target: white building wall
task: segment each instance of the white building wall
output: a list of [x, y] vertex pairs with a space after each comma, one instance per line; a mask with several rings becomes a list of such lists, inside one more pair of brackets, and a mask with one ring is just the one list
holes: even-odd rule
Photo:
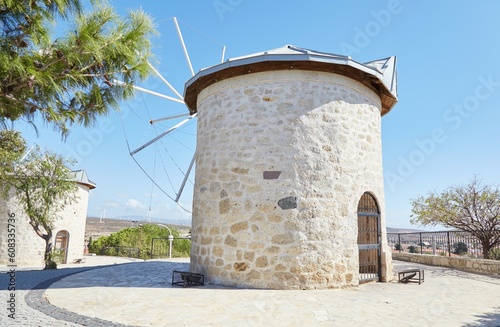
[[[29, 223], [29, 219], [24, 213], [17, 203], [15, 197], [11, 197], [7, 200], [0, 198], [0, 240], [0, 264], [5, 265], [9, 264], [8, 239], [8, 220], [9, 214], [15, 214], [15, 235], [16, 239], [15, 264], [19, 266], [44, 266], [44, 261], [45, 241], [37, 235]], [[69, 232], [69, 239], [67, 261], [69, 263], [78, 258], [82, 257], [84, 250], [84, 240], [89, 191], [89, 187], [78, 183], [77, 197], [79, 198], [74, 203], [67, 205], [63, 211], [57, 214], [54, 226], [52, 243], [55, 244], [55, 238], [58, 231], [65, 230]]]
[[[219, 284], [247, 287], [283, 289], [304, 289], [345, 287], [358, 284], [357, 213], [358, 202], [364, 192], [369, 191], [375, 195], [381, 207], [383, 238], [385, 244], [385, 212], [382, 168], [380, 99], [373, 91], [360, 83], [343, 76], [330, 73], [293, 70], [256, 73], [223, 80], [204, 89], [198, 96], [198, 124], [196, 174], [193, 207], [193, 230], [191, 260], [191, 270], [206, 274], [208, 281]], [[391, 254], [383, 253], [383, 275], [387, 277]]]

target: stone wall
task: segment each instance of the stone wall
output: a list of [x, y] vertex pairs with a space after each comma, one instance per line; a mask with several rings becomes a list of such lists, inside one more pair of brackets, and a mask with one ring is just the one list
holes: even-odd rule
[[[343, 76], [329, 73], [305, 71], [271, 71], [230, 78], [207, 87], [198, 96], [198, 125], [195, 186], [193, 205], [193, 229], [191, 259], [191, 271], [205, 274], [211, 283], [245, 287], [281, 289], [305, 289], [346, 287], [358, 284], [357, 213], [358, 201], [364, 192], [369, 191], [378, 199], [382, 215], [381, 229], [385, 240], [385, 211], [382, 169], [380, 100], [376, 94], [362, 84]], [[385, 243], [383, 247], [382, 280], [392, 279], [391, 255]]]
[[[14, 213], [16, 221], [15, 235], [16, 237], [16, 250], [15, 263], [19, 266], [31, 266], [35, 267], [44, 265], [44, 261], [45, 241], [37, 235], [33, 229], [29, 224], [29, 220], [17, 203], [15, 197], [11, 197], [7, 200], [0, 198], [0, 264], [4, 265], [9, 264], [8, 247], [7, 217], [9, 213]], [[58, 231], [65, 230], [69, 232], [69, 241], [67, 257], [67, 262], [71, 263], [74, 259], [83, 257], [84, 247], [84, 242], [85, 226], [89, 193], [89, 187], [79, 184], [77, 193], [78, 199], [75, 203], [66, 206], [63, 212], [58, 213], [53, 232], [53, 244]]]
[[419, 263], [427, 265], [447, 267], [456, 269], [465, 270], [482, 273], [500, 275], [500, 261], [496, 260], [479, 259], [462, 257], [451, 257], [445, 256], [427, 255], [404, 253], [398, 253], [393, 253], [393, 258], [397, 260]]

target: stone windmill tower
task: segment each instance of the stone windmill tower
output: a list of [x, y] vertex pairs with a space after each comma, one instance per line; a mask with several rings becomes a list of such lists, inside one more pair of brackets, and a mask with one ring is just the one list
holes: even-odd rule
[[386, 242], [381, 137], [381, 119], [397, 102], [396, 79], [396, 58], [392, 57], [361, 64], [348, 57], [308, 50], [289, 45], [277, 49], [233, 59], [201, 71], [185, 84], [185, 100], [192, 114], [198, 112], [198, 125], [195, 188], [194, 192], [191, 261], [191, 271], [205, 274], [208, 281], [218, 284], [255, 288], [288, 289], [315, 289], [354, 286], [369, 280], [387, 281], [392, 278], [391, 254]]

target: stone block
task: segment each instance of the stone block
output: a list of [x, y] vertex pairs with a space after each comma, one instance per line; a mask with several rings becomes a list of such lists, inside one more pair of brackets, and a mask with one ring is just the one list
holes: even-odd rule
[[204, 245], [208, 245], [212, 244], [212, 237], [202, 237], [201, 240], [201, 244]]
[[253, 262], [255, 257], [255, 252], [245, 252], [244, 257], [245, 260], [251, 262]]
[[230, 235], [227, 235], [225, 239], [225, 244], [232, 247], [237, 247], [238, 242], [236, 238]]
[[255, 261], [255, 266], [259, 268], [261, 268], [269, 266], [268, 258], [265, 256], [259, 256], [261, 257], [257, 257]]
[[224, 248], [220, 246], [214, 246], [212, 252], [213, 255], [219, 257], [223, 257], [224, 253]]
[[246, 168], [234, 167], [236, 168], [232, 168], [231, 171], [237, 174], [248, 174], [249, 170], [250, 169]]
[[223, 188], [220, 192], [220, 198], [223, 199], [229, 196], [228, 195], [228, 194], [226, 190], [224, 189]]
[[292, 235], [288, 233], [286, 234], [281, 234], [275, 235], [271, 238], [271, 242], [274, 244], [284, 245], [285, 244], [289, 244], [294, 242], [294, 239]]
[[[262, 213], [258, 212], [254, 212], [250, 218], [250, 221], [257, 222], [262, 221], [266, 218], [265, 217]], [[255, 226], [260, 226], [256, 224], [255, 224]]]
[[253, 250], [258, 250], [260, 251], [265, 248], [265, 244], [264, 243], [256, 242], [251, 242], [249, 246], [250, 249]]
[[257, 205], [258, 210], [264, 213], [269, 213], [275, 210], [276, 208], [277, 207], [273, 204], [267, 203], [261, 203]]
[[266, 251], [267, 254], [276, 254], [280, 252], [281, 251], [280, 247], [276, 246], [271, 246], [267, 248]]
[[222, 214], [227, 214], [229, 212], [230, 208], [230, 200], [226, 198], [226, 199], [221, 200], [219, 203], [219, 213]]
[[212, 236], [220, 234], [220, 232], [221, 232], [219, 227], [211, 227], [210, 230], [209, 234]]
[[260, 280], [261, 278], [261, 273], [255, 270], [252, 270], [246, 274], [248, 275], [246, 276], [248, 280]]
[[284, 219], [283, 215], [279, 214], [269, 214], [268, 217], [269, 222], [278, 223], [282, 222]]
[[288, 270], [286, 266], [282, 264], [278, 264], [275, 266], [275, 270], [278, 271], [284, 271]]
[[243, 262], [237, 262], [235, 263], [234, 264], [234, 268], [235, 270], [240, 272], [245, 271], [248, 267], [247, 263]]
[[230, 226], [232, 227], [230, 228], [231, 232], [231, 233], [235, 234], [239, 232], [244, 231], [248, 229], [248, 222], [247, 221], [236, 223]]

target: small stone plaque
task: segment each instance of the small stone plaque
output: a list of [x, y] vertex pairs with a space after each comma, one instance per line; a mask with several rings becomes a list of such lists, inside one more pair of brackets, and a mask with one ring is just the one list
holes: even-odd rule
[[263, 174], [263, 178], [266, 179], [278, 179], [281, 173], [281, 171], [264, 171]]
[[293, 209], [297, 207], [297, 198], [292, 196], [278, 200], [278, 205], [284, 210], [289, 209]]

